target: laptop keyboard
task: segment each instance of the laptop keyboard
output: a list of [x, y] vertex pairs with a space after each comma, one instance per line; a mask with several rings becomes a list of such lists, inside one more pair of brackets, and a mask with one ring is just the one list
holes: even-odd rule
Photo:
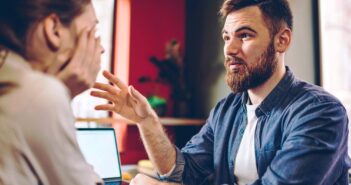
[[103, 184], [108, 185], [121, 185], [121, 182], [106, 182]]
[[106, 182], [103, 184], [108, 185], [128, 185], [129, 183], [121, 181], [116, 181], [118, 182]]

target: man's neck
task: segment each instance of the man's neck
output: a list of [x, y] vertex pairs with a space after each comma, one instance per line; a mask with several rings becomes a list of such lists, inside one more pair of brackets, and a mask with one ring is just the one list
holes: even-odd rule
[[251, 89], [248, 90], [248, 94], [251, 102], [253, 103], [251, 104], [260, 104], [269, 94], [277, 85], [284, 76], [286, 71], [285, 67], [282, 62], [281, 64], [283, 65], [278, 65], [275, 72], [273, 74], [268, 80], [261, 85], [255, 88]]

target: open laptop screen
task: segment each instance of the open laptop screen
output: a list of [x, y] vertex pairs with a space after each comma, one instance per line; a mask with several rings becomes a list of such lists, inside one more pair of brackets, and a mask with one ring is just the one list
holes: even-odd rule
[[95, 171], [99, 174], [101, 178], [105, 179], [116, 178], [121, 178], [120, 162], [119, 159], [114, 129], [105, 129], [77, 129], [77, 137], [78, 143], [83, 154], [88, 163], [89, 163], [93, 166]]

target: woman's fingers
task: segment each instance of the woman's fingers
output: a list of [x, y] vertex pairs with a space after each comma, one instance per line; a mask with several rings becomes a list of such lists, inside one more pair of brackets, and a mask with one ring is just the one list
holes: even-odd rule
[[96, 66], [93, 64], [96, 62], [95, 59], [95, 53], [96, 43], [97, 41], [95, 37], [95, 29], [91, 29], [88, 35], [87, 49], [86, 50], [85, 59], [84, 61], [85, 65], [90, 66], [88, 67], [92, 67]]
[[67, 58], [66, 58], [67, 56], [71, 57], [72, 53], [72, 51], [68, 49], [64, 51], [58, 56], [58, 60], [55, 62], [53, 62], [51, 66], [47, 69], [46, 73], [53, 75], [56, 75], [60, 73], [63, 67], [63, 66], [67, 65]]
[[93, 62], [91, 64], [92, 68], [96, 70], [95, 72], [98, 73], [100, 71], [101, 67], [101, 56], [103, 52], [104, 49], [103, 48], [101, 45], [101, 38], [99, 37], [100, 38], [95, 38], [95, 46], [94, 51]]
[[[90, 31], [87, 29], [85, 29], [81, 34], [79, 37], [78, 42], [77, 48], [76, 49], [71, 60], [71, 61], [81, 64], [84, 59], [87, 52], [88, 42], [88, 36], [91, 31]], [[81, 65], [76, 65], [79, 66]]]

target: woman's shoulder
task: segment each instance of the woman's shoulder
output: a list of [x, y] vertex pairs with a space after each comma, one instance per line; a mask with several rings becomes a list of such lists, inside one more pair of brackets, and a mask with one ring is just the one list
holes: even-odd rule
[[69, 92], [65, 85], [60, 81], [54, 77], [40, 72], [34, 71], [30, 73], [25, 73], [18, 82], [17, 88], [18, 88], [16, 93], [18, 97], [26, 96], [25, 101], [29, 103], [52, 103], [57, 102], [55, 103], [70, 102], [70, 97]]
[[54, 117], [61, 112], [64, 112], [65, 115], [71, 115], [70, 98], [69, 92], [63, 83], [54, 77], [40, 72], [33, 71], [29, 72], [24, 72], [18, 75], [15, 80], [11, 81], [15, 84], [12, 90], [10, 90], [7, 94], [0, 96], [0, 106], [4, 108], [5, 113], [13, 116], [20, 115], [23, 117], [35, 117], [35, 115], [42, 116], [46, 118]]

